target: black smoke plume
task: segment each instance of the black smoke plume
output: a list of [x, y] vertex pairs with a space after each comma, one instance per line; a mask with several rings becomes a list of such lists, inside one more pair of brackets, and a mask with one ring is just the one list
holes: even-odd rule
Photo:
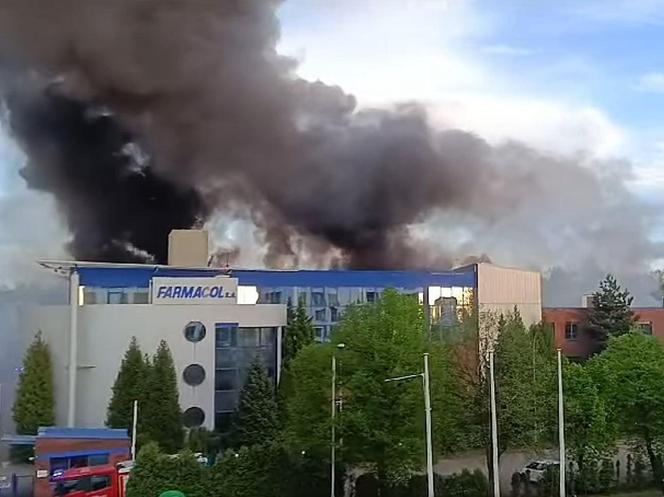
[[[506, 239], [515, 258], [527, 266], [555, 260], [569, 247], [592, 260], [631, 261], [639, 253], [639, 272], [658, 250], [646, 236], [647, 216], [624, 186], [625, 166], [542, 154], [516, 142], [493, 146], [470, 133], [432, 128], [425, 109], [416, 104], [396, 104], [392, 110], [357, 108], [355, 98], [338, 87], [297, 78], [294, 62], [275, 51], [280, 32], [275, 12], [277, 0], [6, 0], [0, 3], [0, 55], [8, 72], [22, 80], [59, 81], [47, 91], [31, 91], [32, 85], [3, 85], [11, 129], [30, 157], [25, 176], [33, 187], [53, 192], [74, 236], [71, 249], [77, 257], [100, 260], [127, 260], [147, 254], [163, 262], [169, 229], [192, 225], [218, 212], [248, 212], [265, 239], [267, 265], [280, 265], [297, 254], [299, 242], [338, 255], [340, 265], [365, 268], [449, 265], [448, 254], [431, 251], [412, 231], [421, 222], [441, 217], [462, 230], [466, 253], [493, 252]], [[429, 240], [446, 239], [446, 230], [429, 229]]]
[[201, 197], [193, 189], [185, 190], [156, 176], [148, 158], [140, 158], [133, 142], [131, 134], [105, 111], [58, 94], [57, 87], [50, 86], [35, 94], [16, 89], [5, 94], [10, 126], [28, 153], [28, 161], [20, 173], [31, 188], [55, 193], [73, 236], [69, 249], [78, 259], [120, 262], [151, 260], [166, 261], [167, 249], [164, 243], [171, 229], [190, 227], [206, 213]]

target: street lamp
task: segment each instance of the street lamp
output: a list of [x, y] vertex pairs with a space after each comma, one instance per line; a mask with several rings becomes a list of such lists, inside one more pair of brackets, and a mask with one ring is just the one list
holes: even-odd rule
[[[337, 373], [336, 349], [332, 355], [332, 361], [331, 365], [332, 375], [331, 408], [331, 481], [330, 496], [335, 497], [336, 471], [335, 464], [336, 466], [336, 432], [335, 421], [337, 406], [336, 371]], [[344, 343], [340, 343], [336, 346], [338, 350], [342, 350], [346, 347]]]
[[558, 347], [557, 352], [558, 386], [558, 410], [559, 432], [559, 493], [560, 497], [566, 497], [566, 458], [565, 435], [564, 403], [563, 390], [562, 350]]
[[422, 377], [423, 381], [423, 388], [425, 408], [426, 446], [427, 468], [428, 497], [434, 497], [433, 459], [432, 442], [431, 412], [430, 389], [429, 384], [430, 382], [429, 367], [429, 353], [423, 353], [424, 363], [424, 371], [420, 373], [386, 379], [385, 382], [393, 382]]

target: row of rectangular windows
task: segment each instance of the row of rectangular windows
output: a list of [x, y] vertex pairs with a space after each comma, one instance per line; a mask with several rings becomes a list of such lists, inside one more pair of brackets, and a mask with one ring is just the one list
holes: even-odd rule
[[[565, 322], [565, 340], [572, 341], [579, 339], [579, 323], [575, 322]], [[635, 325], [644, 333], [652, 336], [652, 322], [640, 322]]]
[[[359, 287], [351, 289], [345, 289], [346, 295], [343, 296], [344, 303], [342, 305], [338, 291], [311, 290], [313, 291], [304, 290], [291, 292], [280, 291], [272, 291], [266, 292], [259, 298], [259, 303], [276, 304], [285, 304], [290, 302], [293, 305], [302, 304], [300, 305], [315, 307], [327, 306], [336, 307], [353, 303], [373, 303], [379, 301], [382, 296], [383, 290], [368, 290]], [[285, 294], [290, 294], [297, 295], [297, 302], [293, 302], [290, 297], [286, 297]]]

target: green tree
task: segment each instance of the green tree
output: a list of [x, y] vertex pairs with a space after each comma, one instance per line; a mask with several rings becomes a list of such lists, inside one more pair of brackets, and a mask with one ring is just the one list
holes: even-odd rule
[[236, 447], [257, 445], [275, 439], [279, 431], [279, 426], [276, 398], [272, 381], [268, 376], [258, 357], [252, 364], [245, 384], [241, 392], [238, 407], [234, 417], [231, 433], [231, 440]]
[[571, 457], [577, 465], [576, 472], [577, 476], [575, 487], [578, 493], [587, 494], [593, 489], [587, 486], [592, 485], [598, 462], [615, 448], [615, 426], [611, 419], [605, 402], [586, 367], [578, 364], [572, 364], [565, 362], [563, 371], [566, 445]]
[[155, 441], [161, 449], [168, 453], [174, 453], [183, 446], [183, 437], [182, 414], [179, 401], [176, 372], [171, 353], [167, 343], [162, 340], [159, 345], [149, 370], [146, 385], [146, 396], [139, 416], [141, 421], [142, 440]]
[[[465, 344], [460, 344], [463, 355], [457, 361], [457, 367], [461, 372], [461, 391], [465, 408], [464, 437], [475, 445], [486, 449], [487, 467], [491, 474], [491, 435], [490, 430], [488, 352], [493, 347], [494, 354], [498, 427], [499, 457], [510, 448], [538, 448], [549, 444], [553, 441], [555, 422], [555, 402], [556, 396], [554, 343], [552, 330], [549, 326], [541, 324], [526, 328], [517, 309], [504, 315], [488, 312], [482, 314], [481, 341], [473, 340], [471, 333], [464, 338], [470, 345], [475, 344], [475, 348]], [[477, 354], [478, 349], [483, 353], [473, 369], [472, 354]]]
[[111, 428], [122, 428], [131, 429], [133, 416], [133, 401], [138, 400], [141, 407], [145, 399], [145, 380], [149, 370], [139, 346], [136, 337], [132, 337], [119, 369], [112, 391], [112, 397], [108, 405], [106, 425]]
[[[424, 451], [424, 434], [421, 379], [395, 383], [385, 383], [386, 378], [422, 372], [422, 353], [431, 352], [431, 383], [434, 425], [444, 427], [443, 416], [448, 418], [446, 431], [436, 429], [437, 442], [441, 447], [459, 438], [448, 431], [455, 425], [449, 420], [462, 418], [450, 373], [451, 361], [444, 353], [444, 348], [429, 345], [422, 309], [416, 301], [389, 289], [378, 303], [351, 307], [332, 337], [332, 343], [309, 347], [302, 350], [291, 364], [292, 390], [287, 400], [288, 441], [293, 449], [304, 450], [322, 459], [329, 457], [331, 420], [330, 411], [331, 358], [333, 353], [338, 355], [337, 394], [343, 402], [342, 412], [336, 417], [338, 438], [338, 464], [361, 464], [376, 473], [384, 486], [422, 468]], [[346, 344], [343, 350], [336, 347], [341, 343]]]
[[39, 427], [44, 426], [53, 426], [55, 422], [55, 403], [52, 364], [49, 348], [39, 331], [28, 348], [24, 357], [22, 371], [19, 377], [16, 399], [13, 408], [13, 418], [16, 424], [17, 434], [36, 435]]
[[314, 329], [311, 317], [308, 316], [303, 302], [301, 300], [294, 311], [291, 304], [288, 305], [287, 326], [285, 327], [282, 348], [282, 363], [285, 368], [290, 362], [302, 348], [314, 342]]
[[501, 455], [509, 448], [535, 448], [544, 444], [552, 439], [552, 427], [556, 425], [554, 419], [556, 394], [555, 385], [555, 359], [553, 343], [550, 337], [550, 331], [544, 326], [533, 327], [528, 331], [524, 325], [519, 312], [515, 309], [500, 320], [498, 338], [495, 347], [495, 370], [496, 384], [499, 450]]
[[657, 338], [634, 332], [610, 340], [605, 351], [591, 360], [589, 369], [601, 395], [606, 401], [611, 417], [616, 424], [620, 433], [633, 439], [645, 448], [655, 480], [659, 482], [663, 476], [662, 467], [662, 454], [658, 450], [658, 444], [664, 437], [664, 359], [664, 348]]
[[588, 329], [598, 341], [600, 348], [604, 347], [609, 338], [623, 335], [629, 332], [636, 319], [631, 307], [633, 299], [628, 290], [621, 287], [614, 276], [609, 274], [600, 284], [599, 289], [593, 295], [593, 303], [588, 312]]
[[207, 469], [199, 464], [191, 452], [186, 451], [181, 454], [168, 456], [161, 453], [156, 443], [148, 443], [140, 450], [135, 467], [127, 484], [127, 497], [158, 496], [164, 492], [177, 490], [182, 492], [188, 497], [208, 497], [216, 495], [210, 485], [210, 475]]

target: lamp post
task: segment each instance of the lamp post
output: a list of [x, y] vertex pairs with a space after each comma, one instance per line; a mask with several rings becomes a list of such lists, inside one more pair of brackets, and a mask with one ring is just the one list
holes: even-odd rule
[[[336, 429], [335, 422], [337, 407], [337, 390], [336, 383], [337, 367], [336, 350], [334, 350], [332, 356], [332, 361], [331, 365], [332, 375], [331, 404], [331, 470], [331, 479], [330, 496], [335, 497], [336, 473]], [[346, 347], [344, 343], [340, 343], [336, 345], [338, 350], [342, 350]]]
[[493, 484], [493, 497], [500, 497], [500, 476], [499, 469], [498, 446], [497, 420], [496, 405], [495, 377], [494, 370], [494, 352], [492, 348], [489, 352], [490, 389], [491, 426], [492, 450], [492, 462]]
[[562, 353], [560, 348], [558, 348], [557, 353], [558, 379], [558, 407], [559, 429], [559, 493], [560, 497], [566, 497], [566, 455], [565, 438], [563, 385], [562, 366]]
[[423, 381], [423, 387], [425, 410], [426, 449], [427, 469], [427, 475], [428, 497], [434, 497], [433, 457], [432, 442], [431, 409], [430, 392], [429, 381], [430, 383], [429, 364], [429, 353], [423, 353], [424, 364], [424, 368], [423, 372], [399, 377], [389, 378], [384, 382], [393, 382], [412, 379], [421, 377]]

